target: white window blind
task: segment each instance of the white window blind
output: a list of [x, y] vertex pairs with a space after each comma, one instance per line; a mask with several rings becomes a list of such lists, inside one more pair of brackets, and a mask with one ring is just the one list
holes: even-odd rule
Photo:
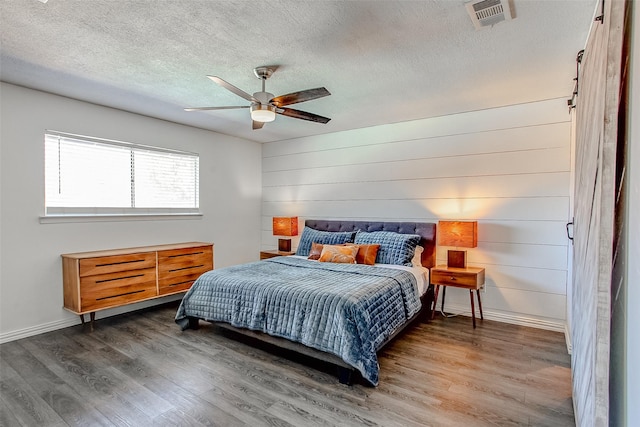
[[197, 154], [154, 147], [48, 131], [45, 135], [45, 215], [133, 215], [191, 213], [199, 213], [199, 158]]

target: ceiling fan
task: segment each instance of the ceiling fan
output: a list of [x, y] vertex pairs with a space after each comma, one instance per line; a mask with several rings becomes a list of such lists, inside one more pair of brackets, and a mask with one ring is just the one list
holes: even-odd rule
[[322, 87], [295, 92], [275, 97], [273, 94], [265, 91], [265, 82], [273, 73], [278, 68], [275, 66], [262, 66], [254, 69], [254, 73], [258, 79], [262, 80], [262, 90], [251, 95], [238, 88], [217, 76], [206, 76], [211, 80], [235, 94], [251, 102], [251, 105], [241, 106], [199, 107], [184, 108], [188, 111], [219, 110], [227, 109], [250, 108], [253, 130], [259, 129], [263, 127], [264, 123], [274, 121], [277, 113], [289, 117], [325, 124], [332, 119], [308, 112], [287, 108], [284, 106], [320, 98], [331, 94], [326, 88]]

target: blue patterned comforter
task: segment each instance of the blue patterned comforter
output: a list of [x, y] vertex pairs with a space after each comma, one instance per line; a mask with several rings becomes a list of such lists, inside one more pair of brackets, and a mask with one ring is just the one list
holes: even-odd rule
[[214, 270], [203, 274], [192, 286], [181, 302], [176, 315], [176, 322], [185, 330], [188, 326], [188, 316], [211, 321], [222, 321], [237, 327], [252, 329], [301, 343], [307, 346], [336, 355], [361, 372], [363, 377], [371, 383], [377, 386], [379, 369], [376, 352], [379, 346], [412, 316], [418, 312], [421, 306], [415, 278], [410, 272], [365, 265], [324, 263], [293, 257], [278, 257], [262, 261]]

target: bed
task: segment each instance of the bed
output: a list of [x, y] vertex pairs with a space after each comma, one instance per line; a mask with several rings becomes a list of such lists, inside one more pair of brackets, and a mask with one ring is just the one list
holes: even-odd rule
[[420, 315], [429, 312], [433, 299], [433, 291], [427, 275], [435, 260], [435, 223], [307, 220], [295, 256], [281, 257], [213, 270], [202, 275], [185, 295], [176, 314], [176, 322], [182, 329], [197, 328], [201, 319], [242, 334], [337, 366], [340, 383], [351, 384], [357, 371], [371, 385], [377, 385], [379, 378], [377, 352]]

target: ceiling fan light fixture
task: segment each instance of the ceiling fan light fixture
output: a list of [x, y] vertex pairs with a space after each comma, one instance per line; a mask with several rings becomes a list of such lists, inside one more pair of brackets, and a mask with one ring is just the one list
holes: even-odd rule
[[271, 105], [267, 104], [252, 104], [251, 107], [251, 116], [252, 120], [265, 123], [266, 122], [270, 122], [274, 121], [276, 116], [275, 107]]
[[265, 82], [275, 70], [276, 66], [258, 67], [253, 70], [262, 83], [262, 90], [251, 95], [219, 77], [211, 75], [206, 76], [211, 80], [236, 95], [250, 102], [249, 106], [194, 107], [185, 108], [186, 111], [197, 111], [220, 110], [244, 108], [250, 108], [250, 115], [252, 119], [252, 130], [261, 129], [265, 123], [274, 121], [277, 113], [292, 118], [325, 124], [332, 119], [315, 114], [285, 107], [289, 105], [321, 98], [332, 94], [326, 88], [321, 87], [294, 92], [276, 97], [271, 93], [265, 91]]

